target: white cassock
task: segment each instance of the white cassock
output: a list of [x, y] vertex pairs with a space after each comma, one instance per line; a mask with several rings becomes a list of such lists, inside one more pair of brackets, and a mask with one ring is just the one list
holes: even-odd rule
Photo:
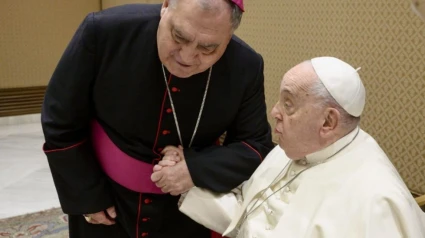
[[425, 215], [419, 207], [393, 165], [374, 139], [360, 128], [356, 129], [327, 148], [309, 155], [304, 159], [293, 163], [279, 146], [273, 149], [248, 181], [239, 188], [228, 194], [215, 194], [200, 188], [192, 188], [182, 199], [180, 210], [199, 223], [227, 237], [250, 238], [299, 238], [303, 237], [346, 238], [391, 238], [396, 237], [425, 238]]

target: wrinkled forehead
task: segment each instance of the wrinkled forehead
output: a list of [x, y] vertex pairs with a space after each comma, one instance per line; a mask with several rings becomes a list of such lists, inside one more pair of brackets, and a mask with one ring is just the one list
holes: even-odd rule
[[313, 68], [309, 62], [304, 62], [289, 70], [283, 77], [280, 87], [280, 91], [281, 97], [286, 96], [293, 96], [291, 97], [301, 98], [309, 95], [312, 85], [318, 81], [318, 77]]
[[297, 98], [298, 90], [297, 84], [294, 83], [295, 80], [293, 79], [296, 79], [296, 75], [292, 74], [289, 72], [284, 75], [280, 85], [280, 100], [282, 101], [287, 98], [295, 99]]
[[201, 36], [218, 39], [231, 35], [232, 31], [232, 27], [229, 14], [223, 11], [218, 12], [205, 10], [195, 4], [195, 6], [186, 6], [178, 7], [172, 11], [170, 19], [170, 24], [172, 28], [177, 29], [180, 33], [190, 35], [187, 37]]

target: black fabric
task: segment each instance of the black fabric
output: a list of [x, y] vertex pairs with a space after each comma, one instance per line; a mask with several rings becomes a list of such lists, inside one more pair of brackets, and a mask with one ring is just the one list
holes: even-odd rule
[[46, 153], [60, 201], [63, 211], [68, 214], [79, 214], [94, 213], [114, 205], [110, 189], [108, 182], [94, 156], [90, 141], [86, 141], [74, 147], [61, 151], [52, 151]]
[[[183, 214], [178, 209], [177, 204], [179, 196], [149, 194], [140, 194], [129, 190], [110, 180], [112, 186], [116, 192], [116, 197], [114, 197], [114, 201], [117, 213], [116, 224], [111, 226], [97, 225], [93, 225], [86, 222], [83, 216], [73, 215], [69, 218], [70, 238], [86, 238], [99, 237], [122, 238], [139, 237], [162, 238], [174, 238], [178, 237], [191, 238], [210, 238], [210, 231], [204, 227], [198, 224]], [[139, 208], [142, 215], [138, 218]], [[138, 221], [138, 229], [135, 228]]]

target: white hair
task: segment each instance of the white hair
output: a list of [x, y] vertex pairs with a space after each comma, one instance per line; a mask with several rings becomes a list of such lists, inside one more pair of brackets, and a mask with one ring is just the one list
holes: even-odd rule
[[340, 121], [343, 128], [351, 130], [358, 126], [360, 121], [360, 117], [355, 117], [351, 115], [343, 108], [342, 108], [332, 96], [326, 88], [319, 78], [317, 78], [313, 84], [309, 89], [310, 93], [318, 99], [316, 104], [314, 106], [318, 107], [319, 108], [331, 107], [335, 109], [339, 112], [341, 116]]
[[[241, 22], [242, 17], [243, 13], [242, 11], [236, 4], [229, 0], [224, 0], [229, 5], [231, 12], [231, 19], [232, 29], [235, 30], [238, 28]], [[215, 10], [217, 8], [214, 6], [217, 1], [218, 0], [213, 1], [209, 0], [197, 0], [200, 5], [201, 5], [202, 9], [209, 11], [211, 10]], [[171, 7], [175, 7], [175, 5], [178, 0], [169, 0], [169, 6]], [[222, 1], [224, 1], [223, 0], [219, 0]]]

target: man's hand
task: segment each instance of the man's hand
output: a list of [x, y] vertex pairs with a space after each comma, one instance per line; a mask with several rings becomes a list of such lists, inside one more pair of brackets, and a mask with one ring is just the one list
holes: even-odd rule
[[91, 214], [88, 214], [84, 215], [85, 218], [88, 223], [95, 224], [111, 225], [115, 224], [116, 213], [114, 205], [106, 210], [106, 213], [103, 211]]
[[160, 171], [163, 167], [168, 167], [176, 165], [179, 161], [185, 160], [183, 149], [183, 147], [179, 145], [178, 147], [173, 146], [169, 146], [165, 147], [161, 153], [162, 154], [164, 155], [162, 159], [158, 164], [154, 166], [153, 171], [156, 172]]
[[165, 193], [169, 193], [175, 196], [179, 195], [187, 191], [194, 186], [194, 185], [187, 167], [182, 146], [174, 147], [176, 146], [166, 146], [162, 152], [163, 158], [158, 164], [154, 166], [153, 173], [150, 179]]

